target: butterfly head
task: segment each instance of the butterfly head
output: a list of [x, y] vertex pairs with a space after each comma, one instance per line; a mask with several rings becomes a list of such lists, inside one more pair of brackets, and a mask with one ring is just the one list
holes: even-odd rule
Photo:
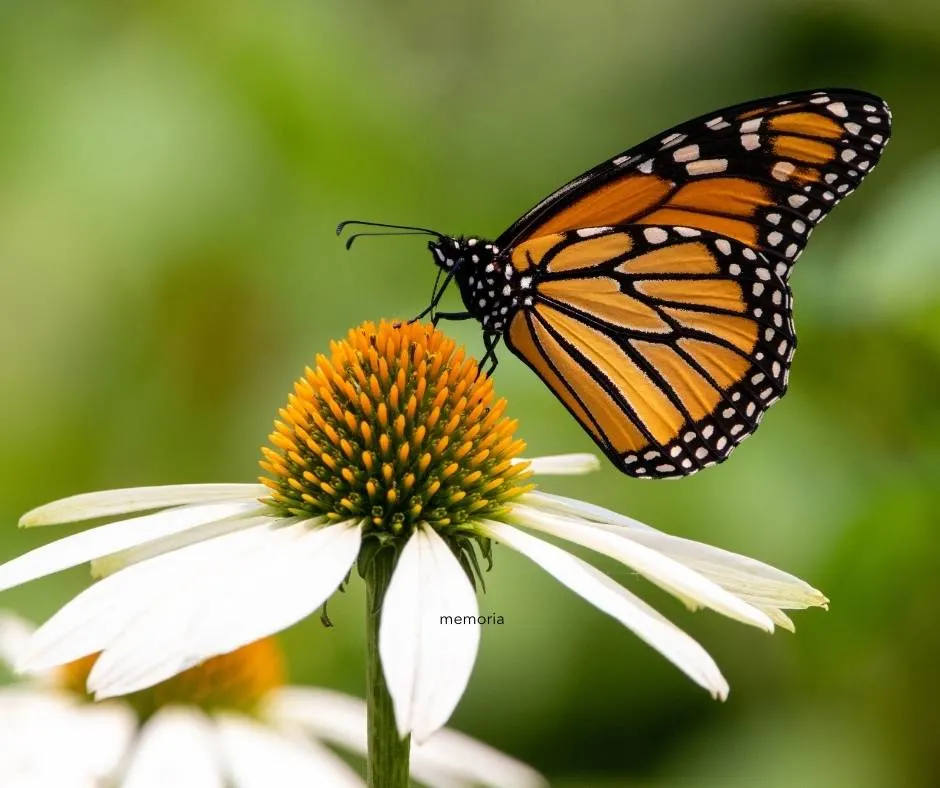
[[436, 265], [445, 272], [456, 272], [463, 268], [469, 258], [466, 239], [447, 236], [428, 242], [428, 247], [432, 254]]
[[459, 280], [464, 276], [468, 275], [471, 270], [486, 266], [492, 262], [498, 251], [494, 245], [486, 241], [473, 237], [459, 237], [444, 236], [429, 242], [428, 247], [434, 258], [436, 265], [444, 271], [452, 273]]

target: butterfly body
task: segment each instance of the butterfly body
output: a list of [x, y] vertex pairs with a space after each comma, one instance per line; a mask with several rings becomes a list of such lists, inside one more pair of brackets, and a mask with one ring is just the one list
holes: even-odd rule
[[[891, 114], [882, 98], [845, 88], [787, 94], [726, 108], [678, 125], [597, 166], [555, 191], [518, 219], [494, 241], [442, 236], [428, 244], [445, 280], [431, 301], [432, 318], [476, 318], [482, 325], [488, 359], [499, 340], [535, 372], [621, 471], [640, 478], [677, 478], [722, 461], [757, 428], [768, 408], [785, 393], [796, 341], [788, 276], [817, 224], [870, 173], [878, 161], [890, 134]], [[459, 314], [433, 313], [448, 282], [456, 280], [467, 311]]]
[[500, 335], [506, 328], [509, 318], [526, 300], [525, 290], [531, 286], [531, 276], [526, 277], [515, 269], [492, 242], [474, 237], [445, 237], [438, 241], [429, 242], [429, 247], [439, 268], [452, 277], [458, 287], [468, 315], [478, 320], [487, 334]]

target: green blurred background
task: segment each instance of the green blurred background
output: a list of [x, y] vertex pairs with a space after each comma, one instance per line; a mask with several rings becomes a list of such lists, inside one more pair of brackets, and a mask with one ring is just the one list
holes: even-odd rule
[[[374, 240], [346, 253], [332, 232], [340, 218], [373, 218], [493, 236], [551, 189], [589, 166], [677, 122], [731, 103], [798, 88], [846, 85], [881, 93], [894, 108], [895, 136], [878, 171], [816, 234], [793, 276], [800, 344], [787, 396], [727, 464], [678, 483], [633, 481], [613, 470], [544, 487], [616, 508], [663, 529], [758, 557], [805, 577], [832, 598], [831, 611], [798, 614], [796, 634], [765, 635], [707, 613], [693, 613], [608, 563], [597, 562], [643, 595], [710, 649], [733, 687], [727, 704], [716, 703], [637, 639], [520, 557], [500, 549], [481, 610], [504, 615], [507, 624], [484, 630], [480, 660], [453, 724], [536, 765], [558, 786], [755, 786], [820, 788], [940, 785], [940, 630], [937, 625], [940, 568], [935, 531], [940, 515], [940, 254], [936, 239], [940, 186], [937, 93], [940, 76], [940, 10], [935, 2], [752, 2], [677, 0], [479, 3], [204, 0], [143, 2], [0, 2], [0, 424], [0, 558], [13, 556], [53, 534], [16, 532], [17, 515], [40, 502], [81, 491], [144, 484], [253, 479], [258, 448], [295, 375], [328, 341], [364, 319], [412, 316], [426, 304], [435, 271], [421, 239]], [[359, 581], [331, 605], [332, 631], [309, 620], [286, 634], [294, 679], [363, 692], [363, 600]], [[528, 369], [504, 352], [496, 381], [534, 454], [593, 449], [591, 443]], [[88, 581], [82, 569], [4, 594], [3, 604], [42, 619]], [[468, 323], [446, 328], [479, 354], [479, 331]]]

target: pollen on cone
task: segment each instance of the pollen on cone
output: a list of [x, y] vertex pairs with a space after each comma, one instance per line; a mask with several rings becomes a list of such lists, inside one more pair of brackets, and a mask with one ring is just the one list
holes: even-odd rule
[[503, 416], [506, 401], [495, 398], [491, 378], [480, 375], [476, 362], [443, 333], [425, 324], [366, 323], [350, 331], [344, 340], [331, 343], [331, 357], [320, 356], [296, 383], [270, 437], [271, 447], [264, 447], [261, 466], [269, 475], [261, 480], [273, 491], [267, 503], [287, 514], [336, 520], [361, 516], [372, 530], [407, 531], [423, 521], [445, 532], [457, 530], [471, 517], [493, 516], [527, 490], [528, 464], [511, 462], [524, 449], [524, 442], [512, 438], [517, 423]]

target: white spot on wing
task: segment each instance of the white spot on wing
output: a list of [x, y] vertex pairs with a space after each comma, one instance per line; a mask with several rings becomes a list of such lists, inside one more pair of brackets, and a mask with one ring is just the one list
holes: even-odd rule
[[728, 163], [728, 159], [711, 159], [691, 162], [685, 166], [689, 175], [695, 176], [711, 174], [723, 172], [727, 169]]
[[667, 240], [668, 236], [667, 232], [661, 228], [655, 227], [645, 228], [643, 232], [647, 241], [652, 244], [657, 244], [665, 242]]
[[686, 138], [686, 134], [674, 133], [662, 139], [661, 144], [663, 149], [676, 145]]
[[748, 134], [757, 132], [760, 127], [763, 118], [754, 118], [741, 123], [740, 130], [742, 134]]
[[784, 161], [778, 161], [773, 167], [771, 171], [772, 177], [780, 181], [786, 181], [792, 175], [796, 168], [794, 164]]
[[760, 140], [758, 134], [745, 134], [741, 136], [741, 143], [745, 150], [751, 151], [760, 148]]

